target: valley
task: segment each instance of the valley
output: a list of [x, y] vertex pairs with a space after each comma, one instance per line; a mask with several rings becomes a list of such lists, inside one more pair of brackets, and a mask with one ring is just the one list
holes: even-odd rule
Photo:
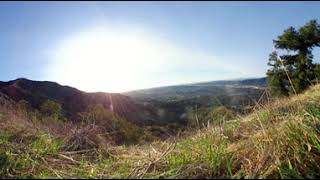
[[61, 104], [62, 114], [71, 121], [76, 122], [80, 120], [79, 113], [87, 111], [98, 105], [102, 105], [104, 109], [111, 111], [130, 122], [139, 125], [167, 125], [167, 123], [173, 123], [182, 125], [186, 125], [189, 120], [186, 114], [198, 108], [213, 108], [221, 106], [231, 109], [239, 113], [248, 113], [253, 106], [260, 100], [261, 102], [267, 98], [263, 96], [266, 86], [266, 78], [228, 81], [219, 81], [186, 85], [181, 85], [148, 89], [123, 93], [107, 93], [103, 92], [91, 93], [87, 93], [68, 86], [59, 85], [58, 83], [45, 81], [34, 81], [21, 78], [7, 82], [0, 82], [0, 92], [16, 102], [25, 101], [34, 109], [39, 109], [42, 103], [47, 100], [51, 100]]

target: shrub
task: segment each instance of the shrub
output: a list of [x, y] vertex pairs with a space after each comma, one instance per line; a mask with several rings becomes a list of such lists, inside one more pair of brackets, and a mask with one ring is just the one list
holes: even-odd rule
[[61, 105], [57, 102], [51, 100], [47, 100], [43, 102], [40, 107], [40, 113], [43, 115], [47, 117], [49, 117], [55, 120], [59, 120], [66, 121], [66, 118], [63, 116], [62, 109]]
[[[92, 138], [96, 139], [99, 138], [107, 139], [111, 143], [113, 142], [117, 144], [126, 143], [134, 143], [138, 142], [141, 136], [143, 136], [143, 132], [141, 128], [130, 122], [122, 118], [113, 112], [106, 109], [103, 105], [99, 104], [85, 112], [80, 113], [82, 123], [81, 127], [84, 131], [88, 131], [84, 129], [94, 129], [95, 134], [90, 134], [91, 141], [96, 142]], [[82, 131], [78, 131], [79, 134]]]

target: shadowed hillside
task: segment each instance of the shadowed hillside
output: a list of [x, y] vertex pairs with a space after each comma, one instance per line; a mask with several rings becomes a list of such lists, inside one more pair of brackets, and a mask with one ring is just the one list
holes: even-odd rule
[[120, 94], [112, 93], [104, 93], [100, 92], [96, 93], [86, 93], [71, 87], [67, 86], [62, 86], [57, 83], [45, 81], [33, 81], [26, 79], [18, 79], [13, 81], [5, 82], [0, 82], [0, 92], [6, 95], [13, 100], [17, 102], [21, 100], [25, 100], [34, 108], [39, 109], [42, 103], [47, 100], [54, 100], [62, 105], [63, 113], [66, 117], [70, 119], [75, 121], [79, 120], [79, 113], [86, 111], [91, 108], [98, 104], [103, 105], [107, 109], [114, 112], [132, 122], [137, 123], [142, 123], [150, 118], [154, 118], [152, 115], [151, 110], [141, 106], [133, 101], [128, 97]]

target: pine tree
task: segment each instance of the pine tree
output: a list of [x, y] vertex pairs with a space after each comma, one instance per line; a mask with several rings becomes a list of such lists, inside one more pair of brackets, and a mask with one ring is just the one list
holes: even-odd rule
[[[269, 85], [278, 87], [270, 87], [271, 91], [275, 94], [279, 94], [285, 95], [293, 93], [293, 91], [300, 92], [307, 88], [312, 82], [316, 77], [316, 65], [312, 63], [313, 58], [312, 51], [314, 47], [320, 46], [320, 27], [316, 20], [312, 20], [298, 30], [292, 27], [287, 28], [282, 35], [278, 36], [277, 40], [274, 40], [275, 47], [281, 50], [285, 50], [289, 53], [281, 56], [280, 55], [283, 65], [284, 69], [280, 70], [275, 70], [278, 66], [271, 65], [272, 69], [268, 71], [267, 75], [270, 82]], [[285, 69], [292, 80], [292, 84], [287, 82], [288, 77], [284, 77], [287, 79], [286, 81], [278, 79], [281, 77], [283, 78], [283, 73]], [[288, 88], [288, 86], [293, 86], [292, 88]], [[276, 61], [276, 60], [271, 60], [271, 62]]]

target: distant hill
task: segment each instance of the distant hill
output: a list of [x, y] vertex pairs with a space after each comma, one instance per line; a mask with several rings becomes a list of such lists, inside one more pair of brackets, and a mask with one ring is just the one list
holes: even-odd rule
[[214, 81], [199, 83], [193, 84], [196, 85], [225, 85], [242, 86], [249, 86], [266, 87], [267, 85], [267, 81], [266, 77], [261, 77], [263, 78], [244, 79], [232, 80], [226, 80]]
[[230, 96], [250, 93], [249, 91], [264, 90], [266, 87], [266, 78], [265, 77], [261, 78], [252, 79], [232, 80], [226, 80], [206, 82], [200, 83], [196, 83], [184, 85], [180, 85], [161, 87], [146, 89], [127, 92], [123, 94], [131, 97], [135, 99], [144, 100], [160, 100], [185, 99], [192, 98], [200, 96], [215, 96], [228, 95]]
[[69, 118], [75, 121], [79, 119], [78, 113], [85, 111], [89, 108], [94, 106], [98, 104], [102, 104], [105, 108], [115, 112], [121, 116], [133, 122], [140, 123], [148, 120], [151, 110], [147, 109], [147, 107], [143, 107], [135, 103], [131, 98], [124, 95], [119, 94], [115, 93], [104, 93], [100, 92], [94, 93], [87, 93], [71, 87], [67, 86], [63, 86], [59, 84], [54, 82], [44, 81], [34, 81], [22, 78], [6, 82], [0, 82], [0, 94], [15, 101], [25, 100], [29, 102], [32, 107], [37, 108], [46, 100], [48, 99], [56, 101], [61, 104], [65, 115]]
[[238, 80], [216, 81], [189, 84], [185, 85], [179, 85], [146, 89], [127, 92], [122, 94], [129, 96], [137, 102], [146, 106], [153, 106], [153, 109], [157, 109], [160, 115], [159, 119], [163, 121], [185, 121], [185, 115], [188, 110], [202, 107], [225, 106], [239, 112], [243, 113], [248, 112], [248, 109], [256, 103], [262, 97], [261, 101], [265, 100], [266, 96], [263, 96], [266, 88], [266, 78], [258, 78], [254, 79], [242, 79]]

